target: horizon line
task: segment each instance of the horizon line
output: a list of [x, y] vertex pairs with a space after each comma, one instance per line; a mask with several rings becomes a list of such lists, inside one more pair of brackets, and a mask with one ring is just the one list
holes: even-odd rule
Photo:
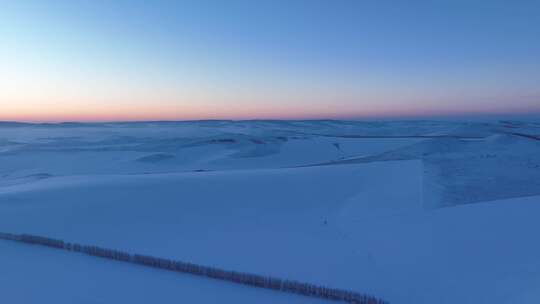
[[451, 120], [455, 121], [494, 120], [517, 119], [521, 118], [534, 119], [540, 119], [540, 112], [536, 113], [492, 113], [453, 115], [429, 115], [407, 116], [389, 116], [367, 117], [340, 117], [300, 118], [241, 118], [237, 119], [233, 118], [212, 118], [190, 119], [138, 119], [100, 120], [19, 120], [4, 120], [0, 119], [0, 124], [11, 124], [46, 125], [75, 124], [108, 124], [131, 123], [184, 123], [193, 122], [229, 122], [284, 121], [410, 121]]

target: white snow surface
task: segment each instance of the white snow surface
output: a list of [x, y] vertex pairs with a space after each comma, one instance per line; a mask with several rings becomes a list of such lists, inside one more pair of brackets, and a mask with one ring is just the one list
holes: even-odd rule
[[[37, 125], [8, 123], [0, 124], [0, 232], [29, 233], [82, 243], [284, 278], [370, 293], [394, 303], [538, 303], [540, 299], [540, 246], [533, 240], [540, 229], [540, 145], [538, 124], [511, 122], [474, 123], [446, 122], [257, 121], [210, 121], [202, 122], [175, 122]], [[0, 296], [12, 303], [52, 302], [59, 303], [180, 303], [320, 303], [324, 301], [115, 262], [46, 248], [0, 241]]]

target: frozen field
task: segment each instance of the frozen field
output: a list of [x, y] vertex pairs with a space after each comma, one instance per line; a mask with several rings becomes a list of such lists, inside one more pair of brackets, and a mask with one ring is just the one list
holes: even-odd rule
[[[370, 293], [394, 303], [538, 303], [540, 299], [540, 247], [535, 241], [540, 222], [540, 124], [513, 122], [472, 123], [416, 121], [396, 122], [304, 121], [204, 121], [178, 122], [38, 125], [34, 124], [0, 123], [0, 232], [29, 233], [237, 270], [274, 276]], [[59, 303], [159, 302], [226, 303], [323, 303], [318, 300], [144, 268], [43, 248], [0, 241], [0, 294], [12, 303], [30, 303], [49, 297]]]

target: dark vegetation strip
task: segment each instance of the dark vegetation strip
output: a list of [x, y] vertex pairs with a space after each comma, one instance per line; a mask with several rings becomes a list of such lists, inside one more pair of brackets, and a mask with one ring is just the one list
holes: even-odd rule
[[454, 135], [334, 135], [330, 134], [308, 133], [301, 133], [307, 135], [312, 135], [324, 137], [348, 138], [353, 138], [376, 139], [380, 138], [381, 139], [404, 139], [411, 138], [409, 139], [415, 138], [436, 139], [440, 138], [461, 139], [484, 139], [484, 136], [476, 136]]
[[359, 304], [389, 304], [385, 301], [372, 296], [351, 291], [325, 287], [312, 284], [246, 273], [232, 271], [180, 261], [175, 261], [146, 255], [132, 254], [126, 252], [93, 246], [74, 243], [65, 242], [61, 240], [45, 237], [26, 234], [13, 234], [0, 232], [0, 239], [9, 240], [24, 243], [45, 246], [74, 252], [78, 252], [93, 256], [141, 265], [166, 270], [201, 276], [262, 288], [320, 298]]
[[516, 136], [518, 136], [526, 138], [540, 141], [540, 136], [530, 135], [531, 134], [515, 133], [509, 133]]

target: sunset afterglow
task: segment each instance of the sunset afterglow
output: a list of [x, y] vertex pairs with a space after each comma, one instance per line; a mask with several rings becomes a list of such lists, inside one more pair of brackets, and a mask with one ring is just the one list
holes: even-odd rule
[[464, 1], [420, 5], [405, 1], [388, 5], [375, 2], [339, 1], [312, 1], [310, 5], [300, 1], [234, 1], [225, 3], [212, 1], [159, 1], [148, 3], [141, 1], [11, 1], [3, 4], [0, 12], [0, 120], [43, 121], [177, 120], [218, 119], [358, 118], [444, 116], [540, 113], [540, 22], [535, 16], [540, 9], [538, 4], [503, 6], [497, 1], [472, 2]]

